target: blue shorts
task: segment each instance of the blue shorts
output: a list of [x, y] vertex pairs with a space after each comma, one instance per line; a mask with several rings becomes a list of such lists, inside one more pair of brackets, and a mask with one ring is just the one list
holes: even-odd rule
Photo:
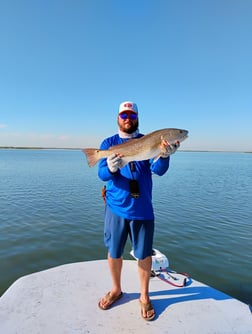
[[116, 215], [106, 206], [105, 212], [104, 231], [104, 243], [107, 248], [111, 258], [120, 258], [123, 254], [124, 249], [128, 236], [129, 236], [132, 244], [132, 248], [134, 251], [135, 258], [142, 259], [152, 255], [153, 240], [154, 230], [154, 220], [130, 220], [120, 217]]

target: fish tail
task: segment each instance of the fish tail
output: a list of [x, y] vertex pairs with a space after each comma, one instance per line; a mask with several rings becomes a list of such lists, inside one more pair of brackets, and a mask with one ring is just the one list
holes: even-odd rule
[[82, 149], [82, 151], [86, 156], [89, 167], [93, 167], [100, 159], [101, 158], [99, 154], [100, 150], [93, 148], [84, 148], [86, 149]]

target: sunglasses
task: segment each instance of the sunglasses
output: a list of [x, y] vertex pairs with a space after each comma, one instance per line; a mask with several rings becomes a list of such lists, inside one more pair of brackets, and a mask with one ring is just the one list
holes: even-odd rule
[[131, 120], [136, 120], [138, 116], [136, 115], [138, 114], [132, 113], [120, 113], [119, 115], [121, 119], [126, 120], [128, 118]]

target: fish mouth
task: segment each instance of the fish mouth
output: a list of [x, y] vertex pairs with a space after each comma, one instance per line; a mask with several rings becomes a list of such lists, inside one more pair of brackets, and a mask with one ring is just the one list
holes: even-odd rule
[[187, 138], [189, 133], [189, 131], [185, 130], [181, 130], [180, 133], [181, 133], [181, 137], [183, 140]]

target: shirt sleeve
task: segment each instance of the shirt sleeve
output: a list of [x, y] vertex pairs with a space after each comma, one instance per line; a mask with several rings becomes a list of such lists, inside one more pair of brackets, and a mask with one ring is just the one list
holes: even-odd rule
[[159, 157], [157, 160], [151, 159], [150, 162], [151, 163], [150, 168], [152, 172], [153, 173], [159, 176], [161, 176], [165, 174], [168, 171], [169, 167], [170, 160], [170, 156], [169, 156], [166, 158]]

